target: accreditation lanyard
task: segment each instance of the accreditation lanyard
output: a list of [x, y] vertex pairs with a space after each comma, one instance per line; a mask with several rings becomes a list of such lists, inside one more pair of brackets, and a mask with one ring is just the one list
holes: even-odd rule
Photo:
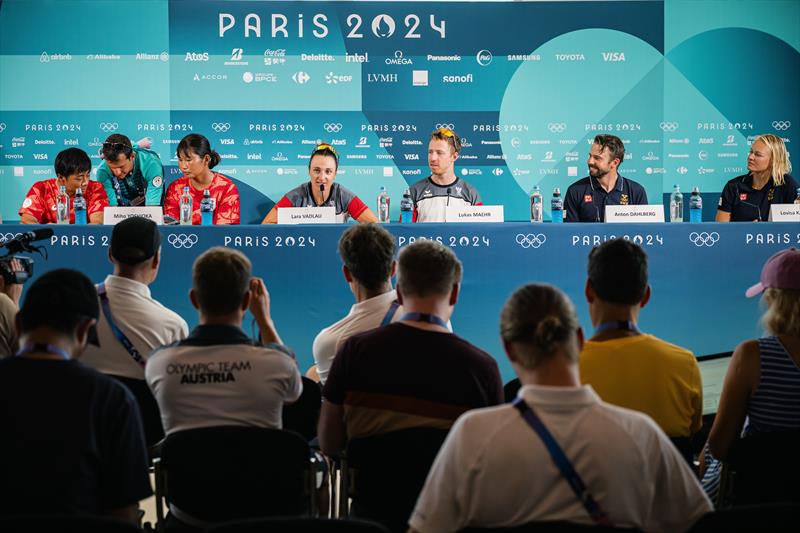
[[143, 368], [146, 364], [146, 360], [135, 347], [130, 339], [125, 335], [114, 321], [104, 283], [96, 284], [96, 289], [101, 301], [101, 305], [104, 316], [110, 328], [118, 340], [123, 346], [135, 362]]
[[441, 318], [435, 315], [431, 314], [415, 312], [409, 312], [402, 315], [399, 319], [401, 321], [411, 321], [424, 322], [436, 325], [447, 328], [447, 322]]
[[629, 321], [612, 321], [604, 322], [598, 325], [595, 329], [595, 335], [611, 330], [623, 330], [632, 332], [637, 334], [641, 333], [636, 325], [633, 321], [627, 320]]
[[522, 398], [518, 397], [513, 403], [523, 418], [541, 439], [556, 466], [596, 525], [614, 527], [608, 516], [591, 494], [583, 481], [562, 449], [542, 421], [535, 412]]
[[18, 356], [22, 356], [26, 354], [34, 352], [41, 353], [47, 353], [57, 355], [61, 357], [65, 360], [70, 360], [71, 356], [69, 352], [57, 346], [47, 343], [30, 343], [22, 347], [15, 355]]
[[394, 300], [391, 304], [389, 308], [384, 316], [380, 325], [381, 328], [391, 323], [394, 316], [396, 312], [400, 305], [398, 301]]

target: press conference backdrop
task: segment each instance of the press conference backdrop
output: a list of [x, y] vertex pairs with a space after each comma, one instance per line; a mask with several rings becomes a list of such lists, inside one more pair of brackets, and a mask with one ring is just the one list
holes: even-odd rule
[[[498, 326], [500, 311], [507, 297], [519, 286], [533, 282], [556, 284], [574, 300], [582, 326], [591, 334], [591, 324], [584, 295], [587, 256], [592, 247], [614, 237], [626, 238], [641, 245], [648, 254], [652, 299], [640, 315], [642, 329], [703, 355], [731, 351], [740, 341], [760, 335], [758, 299], [746, 299], [743, 292], [757, 281], [762, 265], [771, 254], [791, 246], [800, 247], [800, 228], [791, 223], [622, 225], [509, 223], [505, 224], [461, 224], [389, 225], [399, 248], [419, 239], [434, 239], [453, 249], [465, 266], [460, 299], [452, 319], [455, 332], [496, 357], [505, 381], [514, 376], [501, 348]], [[270, 292], [273, 317], [284, 341], [294, 349], [303, 370], [312, 363], [311, 344], [318, 331], [345, 316], [354, 300], [341, 273], [341, 262], [336, 251], [343, 225], [316, 226], [162, 227], [162, 269], [151, 288], [154, 296], [194, 325], [198, 319], [188, 300], [192, 261], [209, 246], [225, 246], [243, 251], [252, 260], [255, 275], [263, 277]], [[98, 283], [111, 271], [107, 258], [111, 230], [109, 226], [52, 226], [56, 235], [43, 243], [50, 254], [47, 262], [36, 255], [35, 276], [53, 268], [77, 266]], [[3, 225], [0, 242], [29, 230], [30, 226]]]
[[487, 204], [505, 204], [506, 220], [526, 220], [529, 188], [539, 183], [547, 199], [556, 185], [563, 189], [587, 172], [585, 162], [591, 139], [600, 132], [621, 136], [628, 149], [621, 173], [644, 184], [651, 201], [660, 202], [676, 182], [686, 191], [697, 184], [706, 197], [705, 219], [712, 217], [724, 181], [745, 171], [748, 144], [758, 133], [776, 133], [792, 147], [800, 121], [800, 3], [792, 0], [709, 1], [705, 0], [544, 2], [291, 2], [163, 0], [0, 0], [0, 215], [14, 221], [23, 196], [34, 181], [52, 176], [56, 152], [73, 145], [87, 150], [97, 165], [100, 143], [113, 131], [151, 139], [167, 168], [167, 182], [177, 176], [175, 145], [186, 133], [205, 133], [223, 158], [219, 170], [236, 180], [243, 200], [242, 222], [258, 222], [283, 193], [305, 180], [308, 154], [320, 139], [334, 144], [342, 155], [338, 180], [372, 205], [381, 184], [387, 186], [396, 218], [403, 187], [427, 175], [427, 135], [442, 124], [455, 129], [465, 140], [456, 172], [477, 186]]

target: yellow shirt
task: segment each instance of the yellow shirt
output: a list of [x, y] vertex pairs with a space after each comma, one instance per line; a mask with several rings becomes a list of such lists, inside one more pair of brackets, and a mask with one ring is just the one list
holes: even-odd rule
[[646, 413], [671, 437], [689, 437], [700, 429], [702, 422], [702, 386], [698, 363], [691, 352], [647, 334], [602, 341], [587, 341], [580, 356], [580, 374], [583, 384], [590, 384], [603, 400], [612, 404]]

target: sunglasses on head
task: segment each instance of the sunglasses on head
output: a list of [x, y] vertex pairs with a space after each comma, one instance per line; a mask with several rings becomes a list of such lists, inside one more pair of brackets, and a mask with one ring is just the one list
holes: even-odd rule
[[436, 132], [436, 133], [441, 134], [447, 137], [452, 138], [456, 135], [455, 134], [451, 129], [442, 127], [444, 128], [439, 128]]
[[126, 149], [131, 149], [131, 147], [124, 143], [116, 142], [103, 142], [103, 149], [111, 148], [116, 151], [122, 151]]
[[337, 153], [334, 147], [328, 144], [319, 144], [314, 150], [314, 152], [322, 151], [324, 150], [328, 150], [332, 152], [332, 153], [336, 155]]

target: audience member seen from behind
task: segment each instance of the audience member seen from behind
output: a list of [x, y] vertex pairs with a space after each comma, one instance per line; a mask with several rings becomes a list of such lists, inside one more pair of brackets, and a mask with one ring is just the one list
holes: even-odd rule
[[648, 283], [648, 266], [647, 255], [641, 247], [625, 239], [613, 239], [590, 251], [585, 293], [595, 334], [585, 343], [580, 359], [581, 382], [591, 385], [603, 400], [609, 403], [647, 413], [671, 437], [689, 437], [698, 431], [702, 424], [702, 384], [698, 365], [692, 352], [640, 331], [637, 324], [640, 312], [650, 300], [651, 289]]
[[164, 170], [159, 155], [150, 149], [150, 144], [147, 139], [142, 139], [136, 144], [132, 144], [130, 139], [122, 134], [116, 133], [109, 136], [103, 144], [101, 151], [103, 159], [97, 169], [97, 181], [103, 185], [111, 206], [158, 206], [162, 204], [164, 190], [163, 185]]
[[338, 250], [343, 262], [342, 271], [345, 280], [348, 284], [356, 302], [345, 317], [320, 332], [315, 339], [313, 345], [313, 354], [320, 383], [324, 385], [335, 356], [342, 344], [352, 335], [391, 323], [402, 311], [397, 300], [397, 293], [392, 287], [391, 279], [395, 273], [396, 266], [395, 257], [396, 247], [394, 237], [380, 225], [371, 223], [362, 225], [352, 226], [343, 233], [339, 241]]
[[161, 264], [161, 236], [156, 223], [141, 217], [131, 217], [114, 225], [108, 256], [113, 266], [113, 274], [108, 275], [98, 287], [102, 311], [97, 328], [100, 347], [89, 346], [81, 358], [83, 363], [125, 384], [137, 399], [142, 417], [147, 442], [151, 447], [164, 437], [158, 407], [145, 380], [144, 369], [151, 352], [159, 347], [179, 341], [188, 335], [188, 327], [184, 319], [152, 298], [149, 286], [156, 280]]
[[[530, 522], [565, 521], [588, 525], [602, 524], [648, 531], [685, 531], [712, 507], [694, 474], [658, 426], [647, 415], [603, 402], [590, 386], [580, 384], [577, 361], [584, 340], [573, 305], [563, 293], [550, 285], [527, 285], [515, 291], [502, 310], [500, 329], [505, 351], [522, 385], [516, 403], [467, 412], [456, 421], [436, 459], [410, 519], [412, 531], [425, 533], [457, 531], [466, 527], [499, 528], [519, 526]], [[566, 480], [539, 431], [533, 429], [526, 417], [539, 420], [585, 486], [585, 498], [580, 498]], [[590, 517], [588, 499], [597, 504]]]
[[748, 173], [729, 180], [723, 189], [719, 200], [716, 222], [743, 221], [765, 221], [769, 219], [771, 204], [792, 204], [798, 196], [799, 182], [789, 174], [792, 168], [784, 141], [776, 135], [766, 134], [757, 137], [752, 143], [747, 160]]
[[[728, 367], [716, 416], [708, 440], [704, 485], [711, 495], [717, 492], [720, 463], [714, 459], [725, 460], [732, 444], [741, 434], [748, 435], [758, 433], [800, 430], [800, 250], [792, 248], [777, 253], [768, 259], [762, 270], [759, 282], [746, 291], [747, 298], [762, 294], [762, 301], [766, 308], [761, 320], [769, 336], [754, 340], [748, 340], [736, 347]], [[780, 468], [779, 457], [778, 462], [764, 468]]]
[[29, 287], [16, 321], [21, 347], [17, 356], [0, 360], [0, 423], [4, 429], [0, 442], [0, 515], [89, 514], [119, 517], [134, 523], [138, 522], [138, 502], [153, 494], [149, 483], [146, 448], [136, 401], [124, 386], [77, 361], [91, 338], [100, 312], [96, 291], [90, 280], [76, 270], [57, 269], [42, 275]]
[[491, 356], [452, 333], [446, 325], [458, 300], [462, 270], [461, 264], [451, 249], [432, 241], [418, 241], [401, 251], [398, 263], [397, 298], [404, 310], [398, 321], [374, 330], [350, 337], [338, 350], [323, 390], [324, 401], [319, 426], [320, 446], [325, 454], [334, 455], [343, 450], [348, 440], [417, 427], [448, 429], [459, 415], [469, 409], [502, 403], [502, 385], [497, 365]]
[[[281, 414], [284, 404], [295, 401], [302, 393], [302, 382], [292, 352], [282, 344], [271, 317], [269, 295], [262, 279], [252, 276], [251, 262], [240, 251], [215, 246], [199, 256], [193, 266], [193, 281], [189, 299], [199, 314], [199, 324], [186, 339], [155, 351], [151, 356], [145, 369], [146, 379], [158, 402], [166, 434], [196, 428], [229, 425], [282, 428]], [[260, 330], [260, 342], [249, 339], [242, 329], [242, 321], [249, 310]]]
[[365, 203], [351, 191], [335, 181], [338, 169], [339, 157], [334, 147], [328, 144], [320, 144], [314, 148], [310, 158], [308, 167], [309, 181], [298, 186], [285, 194], [273, 207], [263, 220], [261, 224], [273, 224], [278, 222], [278, 212], [279, 208], [298, 207], [334, 207], [337, 222], [346, 222], [349, 216], [360, 223], [377, 222], [377, 218]]
[[75, 224], [75, 215], [73, 207], [73, 200], [79, 188], [86, 201], [87, 224], [103, 224], [103, 209], [109, 205], [107, 195], [101, 183], [90, 179], [91, 171], [91, 161], [88, 155], [82, 150], [78, 148], [70, 148], [60, 152], [56, 157], [55, 168], [56, 178], [39, 181], [33, 184], [23, 202], [19, 211], [20, 224], [44, 224], [57, 223], [57, 197], [60, 191], [60, 187], [64, 186], [69, 199], [69, 224]]
[[176, 151], [180, 169], [183, 175], [171, 183], [167, 189], [164, 205], [164, 214], [176, 220], [180, 220], [180, 200], [187, 186], [192, 200], [192, 225], [201, 225], [201, 203], [207, 190], [212, 201], [213, 209], [212, 224], [217, 225], [240, 224], [240, 198], [237, 187], [230, 178], [212, 170], [221, 160], [219, 154], [211, 148], [207, 138], [199, 134], [191, 134], [184, 137], [179, 143]]
[[14, 283], [15, 279], [12, 273], [12, 269], [17, 271], [22, 268], [13, 264], [19, 265], [18, 259], [14, 259], [9, 263], [4, 264], [0, 263], [0, 358], [11, 356], [16, 352], [18, 342], [15, 324], [15, 317], [18, 311], [19, 302], [22, 290], [22, 284]]

